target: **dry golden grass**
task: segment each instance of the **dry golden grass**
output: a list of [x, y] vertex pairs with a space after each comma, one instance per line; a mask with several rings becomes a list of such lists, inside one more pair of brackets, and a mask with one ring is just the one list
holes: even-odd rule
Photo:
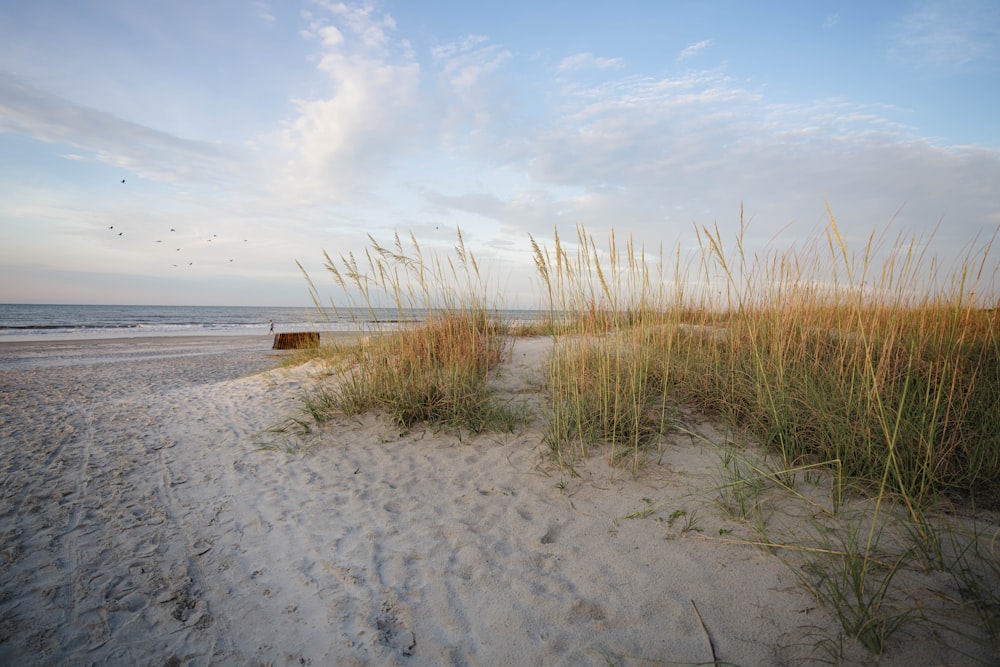
[[[890, 634], [914, 617], [914, 610], [897, 607], [896, 576], [915, 560], [950, 573], [969, 599], [995, 641], [1000, 607], [1000, 572], [992, 536], [966, 533], [930, 519], [929, 509], [944, 496], [957, 497], [975, 507], [1000, 507], [1000, 314], [982, 303], [996, 288], [990, 240], [971, 249], [949, 276], [938, 275], [937, 259], [927, 256], [928, 242], [870, 235], [861, 249], [849, 249], [831, 213], [826, 234], [807, 247], [747, 256], [741, 232], [729, 248], [718, 229], [696, 229], [700, 252], [688, 259], [676, 251], [669, 271], [661, 248], [654, 253], [612, 233], [603, 248], [581, 227], [570, 244], [556, 232], [551, 250], [530, 239], [549, 318], [513, 333], [550, 335], [556, 339], [544, 384], [548, 405], [543, 436], [556, 463], [569, 467], [596, 450], [636, 471], [659, 449], [681, 410], [715, 416], [763, 445], [778, 464], [774, 471], [728, 461], [719, 502], [758, 532], [751, 544], [776, 547], [760, 514], [759, 496], [775, 485], [796, 494], [789, 481], [805, 470], [832, 476], [832, 513], [836, 513], [846, 492], [862, 492], [872, 503], [865, 519], [817, 529], [825, 543], [780, 545], [782, 551], [821, 555], [822, 562], [790, 564], [805, 587], [840, 616], [844, 631], [878, 654]], [[467, 429], [512, 429], [527, 419], [522, 409], [496, 403], [489, 389], [489, 373], [504, 357], [510, 330], [488, 315], [487, 287], [459, 234], [454, 258], [425, 258], [413, 236], [409, 250], [396, 238], [392, 249], [373, 242], [362, 263], [350, 255], [326, 266], [351, 307], [373, 308], [387, 298], [404, 316], [415, 308], [426, 315], [420, 325], [384, 330], [367, 345], [349, 349], [338, 383], [309, 400], [306, 410], [316, 422], [332, 414], [381, 410], [403, 425], [425, 422]], [[888, 524], [906, 535], [901, 548], [887, 549], [883, 531]]]

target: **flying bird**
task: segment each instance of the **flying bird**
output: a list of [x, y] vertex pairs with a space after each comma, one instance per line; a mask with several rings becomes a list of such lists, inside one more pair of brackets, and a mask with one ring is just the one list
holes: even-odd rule
[[109, 226], [109, 229], [114, 229], [114, 228], [113, 224], [112, 226]]
[[119, 232], [118, 235], [121, 236], [123, 235], [123, 232]]
[[127, 183], [126, 182], [125, 179], [122, 179], [121, 182], [123, 184]]
[[173, 228], [171, 228], [170, 231], [173, 232], [176, 230]]

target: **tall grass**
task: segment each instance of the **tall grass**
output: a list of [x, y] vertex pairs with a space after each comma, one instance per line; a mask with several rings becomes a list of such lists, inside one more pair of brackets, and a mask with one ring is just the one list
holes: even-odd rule
[[[508, 342], [504, 324], [492, 315], [478, 265], [459, 234], [453, 255], [426, 257], [414, 236], [406, 248], [397, 234], [392, 247], [383, 246], [373, 239], [361, 263], [354, 255], [341, 256], [338, 263], [325, 253], [325, 269], [342, 292], [341, 309], [346, 302], [350, 312], [368, 312], [366, 319], [374, 328], [363, 342], [348, 349], [350, 362], [336, 381], [307, 400], [307, 411], [317, 422], [334, 413], [353, 415], [371, 411], [381, 411], [397, 424], [408, 427], [418, 423], [472, 430], [511, 430], [524, 418], [523, 409], [497, 402], [489, 385], [490, 372], [503, 358]], [[399, 315], [387, 324], [379, 321], [376, 308], [395, 307]], [[313, 300], [321, 312], [327, 309], [310, 277], [306, 274]], [[424, 312], [420, 323], [409, 323], [414, 309]], [[336, 313], [339, 307], [331, 300], [328, 307]]]
[[[612, 234], [602, 246], [581, 227], [569, 243], [555, 231], [552, 249], [530, 240], [549, 319], [539, 328], [556, 338], [544, 383], [549, 403], [543, 437], [557, 463], [570, 467], [595, 451], [636, 470], [659, 451], [664, 435], [691, 412], [718, 416], [764, 446], [782, 470], [773, 473], [730, 456], [722, 461], [730, 480], [719, 486], [718, 502], [734, 519], [754, 523], [755, 544], [788, 551], [796, 545], [772, 543], [761, 499], [770, 488], [791, 490], [798, 473], [826, 468], [833, 479], [832, 518], [839, 513], [845, 490], [863, 491], [871, 501], [862, 521], [846, 520], [839, 529], [816, 525], [823, 542], [796, 547], [819, 558], [808, 567], [792, 564], [803, 585], [837, 614], [844, 631], [878, 654], [888, 637], [914, 615], [898, 603], [897, 576], [914, 561], [948, 572], [993, 639], [997, 638], [998, 587], [995, 536], [949, 532], [927, 517], [934, 500], [953, 493], [978, 506], [1000, 509], [1000, 314], [995, 297], [997, 267], [989, 264], [993, 239], [971, 245], [964, 259], [944, 272], [929, 252], [931, 241], [871, 234], [851, 248], [831, 212], [825, 233], [804, 247], [748, 253], [744, 224], [730, 245], [717, 228], [696, 228], [697, 251], [688, 258], [679, 249], [669, 258]], [[391, 248], [372, 241], [363, 258], [326, 256], [325, 268], [343, 293], [340, 303], [376, 316], [376, 309], [395, 304], [401, 323], [417, 308], [426, 314], [420, 323], [379, 325], [365, 343], [345, 350], [337, 381], [306, 401], [307, 420], [322, 422], [332, 414], [382, 411], [403, 427], [423, 422], [473, 430], [510, 430], [526, 419], [525, 409], [497, 402], [489, 378], [506, 353], [511, 331], [491, 314], [486, 283], [460, 235], [452, 256], [425, 256], [413, 235], [406, 247], [397, 235]], [[885, 527], [895, 521], [898, 507], [907, 519], [901, 545], [886, 550]], [[322, 311], [318, 292], [307, 274], [313, 299]]]
[[572, 255], [556, 231], [554, 250], [550, 253], [532, 239], [535, 264], [547, 292], [551, 331], [562, 332], [549, 363], [548, 384], [551, 406], [544, 438], [557, 461], [570, 466], [596, 446], [604, 446], [610, 461], [627, 460], [634, 469], [641, 464], [646, 448], [657, 443], [670, 424], [670, 409], [666, 399], [669, 370], [662, 346], [670, 342], [657, 334], [657, 326], [676, 315], [677, 309], [664, 310], [663, 276], [651, 273], [644, 249], [629, 242], [621, 249], [612, 233], [607, 253], [600, 252], [594, 240], [580, 228]]
[[[958, 494], [980, 506], [1000, 508], [1000, 312], [978, 306], [994, 286], [996, 267], [987, 265], [993, 240], [972, 248], [950, 276], [939, 276], [936, 260], [925, 255], [929, 244], [898, 237], [885, 249], [886, 239], [873, 232], [858, 250], [850, 249], [831, 212], [825, 236], [808, 247], [750, 255], [744, 249], [744, 225], [729, 248], [718, 229], [697, 228], [698, 253], [685, 263], [678, 250], [669, 280], [664, 277], [662, 252], [651, 257], [628, 241], [622, 249], [613, 234], [602, 252], [582, 227], [571, 251], [556, 233], [552, 251], [532, 240], [536, 267], [544, 285], [558, 341], [549, 368], [550, 415], [545, 438], [557, 461], [567, 466], [601, 446], [613, 461], [626, 459], [636, 468], [657, 446], [679, 407], [721, 417], [778, 456], [785, 471], [826, 464], [833, 475], [834, 508], [839, 506], [844, 488], [867, 492], [874, 504], [865, 529], [849, 525], [819, 549], [828, 559], [810, 575], [796, 566], [806, 588], [837, 613], [845, 633], [860, 640], [872, 653], [881, 653], [887, 638], [914, 615], [892, 603], [895, 576], [909, 561], [909, 547], [887, 565], [882, 550], [884, 504], [905, 508], [912, 544], [932, 544], [940, 535], [924, 518], [926, 509], [944, 494]], [[768, 545], [766, 523], [755, 504], [761, 489], [745, 483], [743, 471], [730, 472], [741, 478], [724, 486], [719, 500], [731, 511], [757, 519], [758, 543]], [[995, 610], [995, 556], [986, 555], [985, 575], [958, 576], [970, 570], [964, 562], [951, 567], [980, 615]], [[995, 624], [986, 623], [987, 630], [996, 638]]]
[[546, 438], [558, 461], [571, 462], [601, 442], [614, 457], [639, 462], [669, 424], [671, 406], [685, 405], [726, 418], [780, 455], [788, 467], [811, 461], [836, 461], [844, 481], [900, 498], [916, 507], [943, 492], [957, 492], [991, 507], [1000, 503], [1000, 342], [999, 311], [980, 307], [976, 295], [992, 288], [987, 260], [993, 240], [971, 250], [950, 279], [942, 280], [925, 244], [896, 237], [887, 253], [884, 239], [873, 232], [857, 252], [850, 250], [831, 213], [825, 236], [809, 247], [748, 257], [741, 232], [730, 249], [718, 229], [696, 229], [700, 254], [685, 263], [677, 253], [675, 268], [665, 280], [662, 253], [650, 257], [630, 241], [621, 248], [612, 234], [604, 250], [581, 228], [571, 252], [557, 234], [551, 252], [532, 240], [536, 266], [542, 278], [552, 317], [561, 320], [562, 335], [548, 376], [553, 407]]

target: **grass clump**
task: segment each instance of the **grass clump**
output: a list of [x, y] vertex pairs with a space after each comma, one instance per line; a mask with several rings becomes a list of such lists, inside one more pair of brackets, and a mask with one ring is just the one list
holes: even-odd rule
[[573, 338], [556, 347], [550, 361], [549, 385], [553, 395], [544, 438], [556, 460], [566, 464], [586, 455], [595, 446], [605, 446], [609, 460], [616, 464], [626, 460], [636, 470], [641, 463], [644, 453], [656, 445], [670, 424], [670, 412], [664, 400], [663, 375], [654, 368], [656, 361], [650, 349], [643, 345], [627, 346], [614, 341]]
[[[818, 555], [804, 567], [796, 560], [793, 566], [804, 586], [839, 618], [843, 631], [873, 653], [881, 653], [888, 637], [922, 613], [900, 589], [899, 579], [940, 536], [922, 517], [926, 509], [951, 496], [977, 507], [1000, 509], [1000, 310], [986, 307], [996, 276], [989, 273], [992, 240], [971, 249], [950, 276], [939, 275], [936, 260], [925, 255], [928, 245], [902, 238], [887, 239], [873, 232], [858, 251], [850, 250], [831, 212], [825, 236], [812, 246], [750, 256], [745, 251], [743, 225], [733, 248], [727, 248], [718, 229], [697, 229], [698, 251], [685, 262], [678, 248], [673, 274], [664, 275], [662, 251], [652, 255], [628, 242], [620, 248], [613, 233], [603, 249], [581, 228], [573, 245], [555, 235], [553, 251], [531, 240], [556, 342], [546, 381], [550, 410], [544, 437], [557, 462], [568, 466], [602, 446], [612, 461], [627, 461], [636, 469], [658, 447], [680, 410], [723, 418], [731, 428], [763, 446], [784, 472], [772, 474], [731, 457], [722, 461], [731, 480], [719, 486], [717, 502], [734, 519], [749, 523], [764, 548]], [[796, 494], [788, 482], [798, 471], [826, 469], [833, 491], [830, 526], [817, 526], [812, 544], [774, 544], [762, 501], [773, 488]], [[995, 640], [998, 576], [995, 551], [974, 540], [938, 556], [937, 565], [951, 574], [963, 597], [961, 608], [974, 610]], [[863, 521], [833, 520], [850, 490], [871, 499]], [[891, 539], [883, 532], [890, 523], [895, 529]]]
[[1000, 389], [1000, 310], [979, 307], [974, 294], [988, 290], [986, 270], [992, 241], [970, 253], [953, 277], [943, 279], [916, 241], [896, 238], [888, 254], [874, 231], [859, 254], [852, 254], [831, 215], [823, 245], [748, 258], [740, 232], [734, 250], [727, 250], [719, 230], [697, 229], [700, 253], [684, 263], [678, 251], [673, 275], [664, 276], [662, 252], [652, 256], [629, 242], [621, 249], [612, 234], [604, 250], [581, 228], [573, 250], [556, 235], [552, 253], [532, 240], [535, 259], [559, 342], [548, 374], [552, 413], [546, 438], [558, 461], [571, 462], [598, 442], [605, 442], [617, 461], [624, 449], [637, 464], [640, 450], [656, 443], [670, 422], [671, 406], [684, 406], [723, 417], [778, 454], [786, 466], [836, 460], [844, 482], [900, 497], [917, 506], [943, 493], [959, 493], [984, 506], [1000, 506], [1000, 414], [995, 408]]
[[369, 345], [357, 350], [356, 363], [330, 394], [332, 406], [346, 414], [358, 414], [370, 411], [385, 412], [396, 424], [406, 427], [423, 422], [479, 432], [483, 430], [509, 430], [516, 418], [510, 409], [494, 401], [489, 383], [489, 373], [502, 359], [507, 342], [500, 325], [482, 313], [475, 315], [468, 313], [464, 316], [446, 315], [431, 318], [421, 325], [374, 338]]
[[671, 410], [664, 397], [669, 367], [654, 334], [663, 317], [654, 310], [662, 296], [647, 274], [643, 248], [636, 249], [630, 241], [620, 253], [613, 234], [608, 254], [599, 251], [593, 238], [580, 228], [573, 256], [556, 231], [554, 251], [545, 250], [532, 239], [535, 263], [549, 298], [549, 323], [543, 327], [558, 338], [549, 364], [547, 386], [551, 406], [544, 439], [557, 462], [568, 467], [599, 445], [604, 447], [610, 462], [626, 461], [636, 470], [648, 451], [656, 446], [671, 424]]
[[[362, 265], [352, 254], [340, 258], [339, 264], [325, 254], [325, 268], [343, 291], [351, 313], [365, 313], [369, 336], [341, 350], [340, 357], [346, 360], [335, 381], [307, 399], [305, 410], [313, 422], [320, 423], [331, 414], [355, 415], [371, 411], [384, 412], [394, 423], [407, 428], [419, 423], [472, 431], [495, 430], [511, 431], [526, 418], [523, 410], [498, 401], [490, 385], [490, 374], [503, 358], [508, 346], [505, 324], [490, 312], [478, 266], [472, 254], [466, 250], [460, 231], [454, 257], [426, 258], [413, 235], [408, 249], [396, 235], [394, 247], [385, 247], [370, 237], [372, 245]], [[396, 310], [397, 316], [386, 322], [376, 312], [387, 307]], [[308, 280], [315, 305], [324, 312], [312, 280]], [[413, 322], [413, 312], [421, 313], [419, 320]], [[339, 308], [331, 301], [330, 306], [335, 312]]]
[[901, 554], [881, 554], [876, 550], [882, 539], [877, 534], [872, 542], [867, 542], [859, 525], [853, 524], [828, 534], [825, 553], [812, 559], [800, 570], [793, 569], [806, 589], [835, 613], [846, 635], [857, 639], [870, 653], [881, 655], [889, 636], [916, 619], [916, 609], [894, 599], [893, 581], [911, 559], [910, 551], [906, 550]]
[[[738, 282], [718, 236], [705, 236], [711, 259], [727, 277], [739, 308], [728, 318], [725, 335], [695, 342], [688, 338], [674, 374], [687, 399], [731, 419], [779, 454], [788, 466], [803, 460], [838, 460], [844, 476], [877, 492], [886, 491], [918, 506], [943, 492], [960, 492], [985, 504], [993, 504], [1000, 479], [1000, 414], [992, 407], [1000, 389], [1000, 343], [996, 311], [975, 307], [967, 277], [981, 275], [989, 249], [988, 243], [980, 258], [970, 257], [945, 292], [930, 290], [918, 246], [897, 239], [894, 253], [878, 271], [874, 266], [877, 242], [873, 233], [860, 256], [850, 255], [831, 215], [827, 238], [828, 256], [804, 253], [776, 257], [767, 262], [747, 261], [737, 243]], [[820, 280], [840, 272], [840, 284]]]

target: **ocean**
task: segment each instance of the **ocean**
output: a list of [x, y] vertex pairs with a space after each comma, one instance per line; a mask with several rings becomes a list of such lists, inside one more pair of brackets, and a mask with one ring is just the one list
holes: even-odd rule
[[[417, 310], [400, 312], [396, 309], [345, 309], [335, 314], [331, 312], [320, 313], [316, 308], [298, 307], [81, 305], [0, 304], [0, 341], [67, 340], [161, 336], [250, 335], [269, 334], [272, 319], [275, 332], [304, 331], [369, 331], [422, 320], [426, 312]], [[535, 319], [539, 313], [533, 311], [502, 311], [497, 314], [509, 320], [521, 321]]]

